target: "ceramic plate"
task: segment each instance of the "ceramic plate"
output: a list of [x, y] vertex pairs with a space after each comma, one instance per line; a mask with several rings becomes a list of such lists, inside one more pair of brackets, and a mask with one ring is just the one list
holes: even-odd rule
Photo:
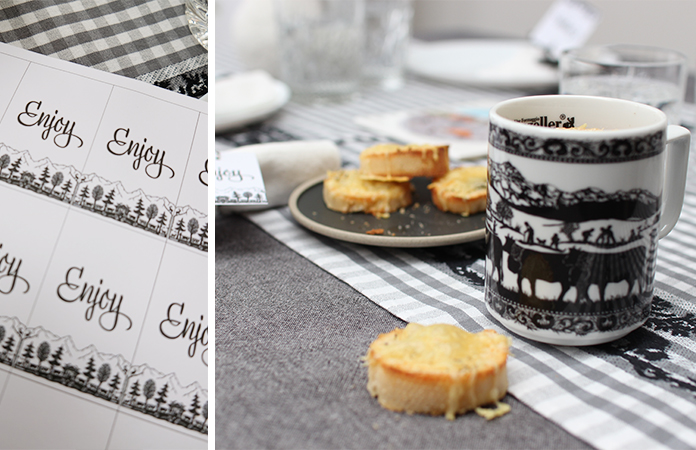
[[558, 74], [556, 68], [543, 62], [543, 51], [524, 40], [497, 40], [455, 40], [428, 42], [414, 41], [408, 50], [407, 67], [410, 72], [433, 80], [465, 85], [506, 89], [553, 89], [558, 87]]
[[255, 71], [246, 73], [237, 74], [216, 80], [215, 129], [217, 133], [231, 130], [262, 121], [278, 111], [289, 101], [291, 94], [289, 87], [280, 81], [274, 79], [264, 71]]
[[[481, 213], [467, 217], [440, 211], [433, 205], [428, 187], [430, 180], [426, 178], [417, 178], [412, 181], [415, 187], [414, 204], [400, 212], [393, 213], [387, 218], [377, 218], [369, 214], [359, 213], [341, 213], [327, 209], [323, 200], [323, 176], [307, 182], [295, 189], [289, 200], [289, 207], [294, 218], [303, 226], [310, 230], [328, 237], [349, 242], [376, 246], [412, 248], [419, 247], [431, 247], [456, 244], [484, 239], [485, 221], [485, 214]], [[366, 234], [369, 230], [384, 229], [384, 235]]]

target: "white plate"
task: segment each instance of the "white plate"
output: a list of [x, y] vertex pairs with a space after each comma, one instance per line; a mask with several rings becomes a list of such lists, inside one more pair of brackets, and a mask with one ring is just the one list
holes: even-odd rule
[[215, 125], [216, 133], [238, 128], [264, 120], [278, 111], [289, 101], [291, 94], [287, 85], [273, 78], [264, 71], [257, 70], [251, 72], [236, 74], [216, 80]]
[[407, 61], [407, 69], [414, 74], [437, 81], [481, 87], [509, 89], [551, 89], [558, 86], [558, 73], [555, 67], [542, 62], [543, 51], [524, 40], [497, 40], [458, 40], [427, 42], [413, 41], [410, 46]]

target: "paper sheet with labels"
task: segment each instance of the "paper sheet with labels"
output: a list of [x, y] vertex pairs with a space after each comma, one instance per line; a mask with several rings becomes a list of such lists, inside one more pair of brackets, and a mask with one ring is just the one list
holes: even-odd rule
[[5, 448], [55, 448], [57, 435], [63, 446], [74, 448], [206, 448], [208, 423], [208, 339], [207, 280], [208, 230], [207, 199], [207, 103], [144, 83], [0, 43], [0, 289], [0, 434]]

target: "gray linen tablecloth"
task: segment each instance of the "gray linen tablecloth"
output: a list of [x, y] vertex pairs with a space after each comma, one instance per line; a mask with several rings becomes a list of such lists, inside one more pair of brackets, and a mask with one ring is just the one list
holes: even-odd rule
[[216, 414], [215, 418], [216, 448], [225, 449], [389, 449], [586, 449], [590, 447], [509, 395], [503, 400], [512, 406], [511, 414], [489, 422], [472, 413], [448, 422], [444, 417], [411, 416], [383, 410], [366, 390], [367, 371], [360, 361], [371, 341], [380, 333], [404, 326], [404, 322], [341, 281], [282, 244], [240, 215], [216, 217], [215, 281], [216, 287]]

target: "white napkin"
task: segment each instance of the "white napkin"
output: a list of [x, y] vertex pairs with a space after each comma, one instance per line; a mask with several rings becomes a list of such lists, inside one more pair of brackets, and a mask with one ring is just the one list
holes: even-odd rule
[[288, 204], [289, 197], [295, 188], [306, 181], [324, 174], [329, 170], [338, 170], [341, 165], [339, 149], [332, 141], [324, 140], [316, 141], [291, 141], [252, 145], [231, 149], [217, 149], [221, 151], [238, 151], [251, 152], [256, 155], [261, 171], [266, 189], [268, 205], [234, 206], [219, 206], [220, 212], [241, 212], [265, 209]]
[[216, 89], [215, 98], [215, 132], [221, 132], [233, 128], [237, 128], [264, 119], [279, 109], [288, 101], [290, 93], [287, 87], [273, 78], [266, 72], [262, 70], [255, 70], [247, 72], [234, 74], [223, 78], [216, 79], [215, 84]]

